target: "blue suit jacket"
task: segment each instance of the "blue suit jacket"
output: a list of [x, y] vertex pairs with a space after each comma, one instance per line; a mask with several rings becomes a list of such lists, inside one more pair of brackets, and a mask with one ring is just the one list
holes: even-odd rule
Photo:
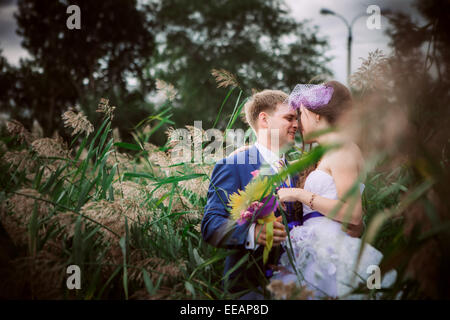
[[[230, 280], [234, 280], [227, 289], [231, 292], [236, 292], [248, 288], [249, 285], [258, 286], [258, 282], [264, 277], [264, 267], [262, 263], [263, 246], [259, 246], [257, 250], [246, 250], [245, 245], [250, 223], [246, 223], [240, 226], [235, 223], [230, 223], [228, 207], [229, 196], [239, 190], [243, 190], [252, 178], [251, 172], [258, 169], [264, 161], [255, 145], [247, 150], [221, 160], [217, 162], [213, 170], [207, 197], [207, 203], [204, 210], [204, 214], [201, 227], [202, 235], [204, 240], [214, 246], [229, 249], [235, 249], [231, 255], [227, 256], [225, 263], [224, 274], [237, 263], [248, 252], [253, 259], [250, 260], [258, 262], [250, 266], [244, 264], [231, 273], [225, 281]], [[287, 219], [289, 223], [294, 220], [293, 204], [288, 204], [288, 210]], [[276, 250], [272, 250], [271, 254], [269, 257], [269, 263], [276, 263]], [[293, 184], [295, 186], [297, 178], [292, 176]]]

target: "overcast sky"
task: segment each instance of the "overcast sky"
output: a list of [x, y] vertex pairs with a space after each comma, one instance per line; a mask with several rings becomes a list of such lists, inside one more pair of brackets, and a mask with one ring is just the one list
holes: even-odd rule
[[[334, 16], [320, 14], [320, 8], [327, 8], [343, 16], [350, 21], [359, 14], [365, 13], [369, 5], [377, 5], [382, 9], [389, 9], [406, 13], [418, 19], [416, 11], [412, 6], [413, 0], [285, 0], [293, 16], [299, 20], [310, 19], [310, 24], [319, 26], [319, 35], [328, 38], [330, 49], [327, 54], [333, 59], [328, 66], [334, 74], [336, 80], [346, 83], [347, 43], [347, 28], [343, 21]], [[368, 53], [378, 48], [382, 49], [385, 53], [389, 53], [388, 43], [389, 39], [385, 34], [388, 22], [385, 18], [381, 18], [381, 29], [369, 30], [366, 25], [367, 16], [358, 19], [353, 26], [352, 71], [356, 70], [360, 64], [360, 57], [367, 57]], [[27, 57], [27, 53], [20, 45], [21, 38], [16, 34], [16, 22], [13, 15], [17, 8], [14, 0], [0, 0], [0, 47], [10, 63], [17, 64], [22, 57]]]
[[391, 52], [388, 46], [389, 39], [385, 33], [388, 26], [387, 18], [381, 17], [381, 29], [375, 29], [371, 30], [365, 25], [369, 15], [365, 12], [370, 5], [375, 5], [379, 6], [381, 10], [386, 9], [394, 11], [400, 11], [413, 17], [416, 21], [419, 19], [417, 11], [412, 5], [414, 1], [410, 0], [285, 0], [293, 15], [297, 20], [309, 19], [310, 23], [319, 27], [319, 35], [328, 38], [330, 49], [327, 54], [333, 58], [328, 67], [331, 69], [336, 80], [346, 83], [347, 65], [347, 40], [348, 30], [344, 22], [335, 16], [320, 14], [320, 9], [325, 8], [329, 9], [342, 16], [350, 23], [358, 14], [366, 13], [366, 16], [359, 17], [355, 22], [352, 29], [353, 37], [351, 69], [353, 73], [360, 66], [361, 62], [361, 58], [367, 57], [369, 52], [380, 49], [387, 54]]

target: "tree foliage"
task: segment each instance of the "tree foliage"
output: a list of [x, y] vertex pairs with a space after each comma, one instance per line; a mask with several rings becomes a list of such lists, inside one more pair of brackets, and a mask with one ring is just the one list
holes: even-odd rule
[[[127, 87], [127, 76], [142, 77], [143, 69], [154, 50], [154, 39], [143, 13], [136, 8], [136, 1], [123, 0], [94, 2], [85, 0], [73, 1], [71, 5], [77, 4], [81, 9], [81, 30], [69, 30], [66, 26], [66, 21], [69, 16], [65, 11], [69, 4], [67, 1], [41, 0], [37, 1], [19, 1], [17, 14], [18, 32], [23, 38], [22, 46], [32, 55], [30, 60], [21, 61], [20, 67], [9, 69], [15, 76], [15, 87], [12, 94], [13, 103], [1, 107], [9, 107], [12, 116], [28, 123], [33, 118], [38, 120], [49, 133], [58, 128], [58, 121], [61, 111], [77, 104], [86, 106], [93, 100], [98, 101], [98, 97], [116, 92], [125, 97], [132, 93]], [[95, 104], [90, 106], [90, 113], [95, 111]]]
[[[169, 0], [161, 2], [156, 13], [158, 35], [157, 40], [160, 50], [154, 55], [154, 75], [173, 83], [181, 90], [177, 105], [182, 109], [176, 115], [176, 123], [181, 124], [194, 115], [196, 120], [204, 120], [211, 126], [226, 92], [215, 89], [216, 85], [210, 74], [211, 69], [224, 69], [236, 75], [241, 88], [249, 95], [251, 89], [261, 90], [267, 88], [289, 91], [298, 82], [308, 82], [318, 75], [330, 75], [325, 66], [327, 60], [324, 56], [326, 42], [315, 35], [316, 29], [310, 29], [306, 22], [299, 23], [289, 14], [282, 1], [251, 0], [247, 1], [214, 1], [205, 5], [204, 1]], [[231, 114], [233, 105], [227, 111]]]
[[[143, 2], [123, 0], [94, 2], [86, 0], [68, 1], [41, 0], [27, 1], [19, 0], [17, 16], [18, 32], [23, 38], [23, 47], [28, 50], [31, 59], [22, 60], [19, 67], [5, 65], [0, 80], [11, 83], [11, 87], [1, 105], [12, 117], [30, 125], [32, 119], [37, 119], [44, 128], [46, 134], [50, 134], [56, 129], [62, 129], [58, 119], [63, 110], [78, 104], [90, 118], [94, 117], [96, 105], [100, 97], [110, 98], [111, 103], [118, 106], [119, 117], [114, 120], [123, 132], [129, 132], [130, 128], [154, 110], [155, 81], [159, 78], [173, 84], [178, 91], [174, 106], [174, 119], [177, 126], [182, 126], [195, 120], [206, 121], [204, 127], [211, 126], [226, 93], [223, 89], [218, 90], [211, 74], [212, 69], [225, 69], [236, 75], [239, 83], [247, 96], [251, 94], [251, 89], [259, 90], [269, 88], [289, 91], [296, 83], [309, 81], [317, 75], [330, 75], [324, 64], [329, 60], [325, 57], [326, 41], [316, 37], [316, 29], [309, 27], [308, 22], [297, 22], [289, 13], [281, 0], [214, 1], [206, 3], [199, 0], [172, 0]], [[65, 11], [69, 5], [78, 5], [81, 10], [81, 30], [70, 30], [65, 26], [69, 14]], [[225, 106], [224, 112], [231, 113], [233, 106]]]

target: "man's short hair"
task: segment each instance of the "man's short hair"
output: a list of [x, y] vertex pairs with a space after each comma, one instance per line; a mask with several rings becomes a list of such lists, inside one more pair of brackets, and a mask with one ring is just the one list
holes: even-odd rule
[[267, 89], [260, 92], [253, 94], [251, 98], [246, 102], [244, 106], [245, 118], [246, 122], [251, 126], [255, 132], [257, 128], [256, 125], [258, 117], [261, 112], [266, 112], [272, 114], [276, 109], [277, 105], [284, 102], [288, 98], [287, 94], [279, 90], [269, 90]]

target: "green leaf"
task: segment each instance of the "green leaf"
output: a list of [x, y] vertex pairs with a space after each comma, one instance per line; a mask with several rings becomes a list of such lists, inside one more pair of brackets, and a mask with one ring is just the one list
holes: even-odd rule
[[122, 268], [124, 266], [120, 265], [119, 265], [110, 276], [101, 289], [98, 295], [97, 294], [97, 299], [99, 299], [102, 297], [103, 293], [107, 287], [108, 287], [111, 282], [118, 274]]
[[186, 290], [188, 290], [193, 296], [195, 299], [196, 295], [195, 289], [194, 287], [190, 282], [186, 281], [185, 282], [185, 286]]
[[79, 196], [77, 205], [75, 209], [75, 211], [79, 211], [82, 206], [87, 202], [87, 198], [89, 193], [96, 183], [96, 181], [97, 179], [90, 183], [88, 180], [83, 180], [82, 185], [81, 191]]
[[114, 177], [116, 173], [117, 166], [117, 162], [110, 171], [109, 175], [105, 175], [103, 180], [102, 183], [102, 198], [106, 198], [106, 193], [111, 187], [112, 189], [112, 184]]
[[177, 183], [181, 181], [189, 180], [201, 177], [208, 176], [205, 174], [199, 174], [195, 173], [197, 174], [191, 174], [180, 176], [171, 176], [167, 178], [161, 180], [154, 185], [158, 187], [159, 187], [165, 184], [172, 184]]
[[123, 284], [125, 296], [125, 299], [128, 300], [128, 282], [127, 267], [126, 256], [127, 252], [126, 245], [126, 241], [125, 237], [123, 237], [119, 240], [119, 244], [121, 248], [123, 256]]
[[151, 279], [150, 278], [148, 272], [144, 269], [142, 269], [144, 283], [146, 287], [147, 291], [151, 296], [155, 294], [156, 292]]
[[103, 148], [104, 143], [109, 134], [110, 130], [111, 122], [108, 120], [104, 120], [108, 122], [106, 127], [102, 134], [101, 138], [100, 139], [98, 147], [98, 151], [102, 150]]
[[115, 145], [114, 146], [130, 150], [135, 151], [140, 151], [142, 150], [140, 146], [135, 144], [128, 143], [122, 142], [117, 142], [113, 144]]
[[37, 190], [40, 190], [41, 178], [42, 180], [43, 173], [45, 169], [45, 166], [42, 166], [42, 167], [38, 172], [35, 177], [33, 183], [33, 188]]
[[193, 250], [193, 256], [195, 261], [197, 265], [198, 267], [198, 265], [202, 265], [204, 263], [204, 259], [200, 257], [200, 256], [197, 249], [195, 247]]
[[216, 128], [215, 127], [218, 121], [224, 105], [225, 105], [228, 99], [234, 90], [235, 88], [236, 87], [232, 87], [228, 92], [225, 98], [222, 103], [217, 116], [213, 125], [212, 128]]
[[130, 172], [126, 172], [122, 175], [125, 177], [143, 178], [152, 180], [156, 180], [156, 179], [153, 175], [146, 173], [138, 173]]
[[229, 269], [226, 273], [221, 279], [222, 280], [224, 280], [228, 278], [230, 274], [234, 272], [236, 270], [242, 265], [246, 262], [247, 262], [249, 257], [249, 253], [246, 253], [233, 267]]
[[237, 100], [232, 114], [230, 120], [227, 125], [225, 134], [226, 136], [226, 133], [233, 125], [237, 118], [241, 112], [242, 108], [247, 100], [244, 100], [239, 106], [239, 102], [243, 92], [244, 91], [240, 90], [239, 95]]
[[145, 269], [142, 269], [144, 282], [145, 285], [148, 293], [152, 296], [156, 294], [159, 288], [164, 275], [160, 275], [155, 286], [153, 283], [148, 273]]
[[38, 238], [38, 233], [39, 225], [37, 211], [37, 206], [38, 204], [36, 199], [34, 202], [33, 210], [29, 224], [28, 228], [29, 232], [29, 254], [34, 257], [37, 252]]
[[76, 155], [74, 159], [74, 161], [78, 161], [79, 157], [80, 157], [83, 150], [87, 142], [87, 137], [85, 137], [82, 141], [81, 145], [79, 147]]

